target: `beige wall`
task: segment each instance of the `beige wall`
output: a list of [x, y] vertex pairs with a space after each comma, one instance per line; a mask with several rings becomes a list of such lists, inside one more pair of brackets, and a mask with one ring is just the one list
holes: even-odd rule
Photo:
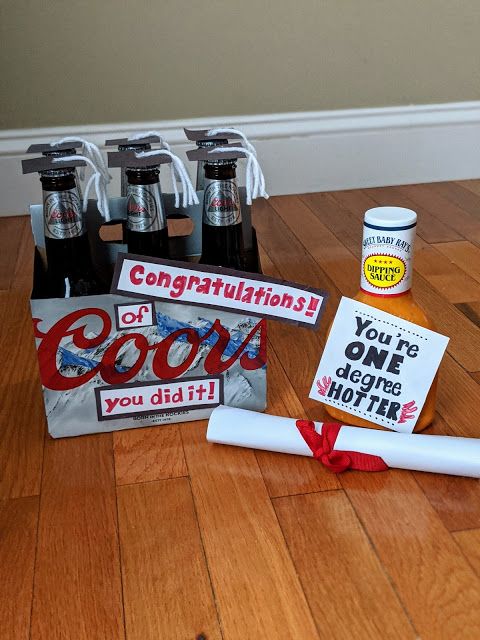
[[0, 0], [1, 58], [0, 75], [2, 94], [0, 128], [10, 128], [171, 119], [192, 117], [458, 101], [480, 99], [480, 0], [200, 0]]

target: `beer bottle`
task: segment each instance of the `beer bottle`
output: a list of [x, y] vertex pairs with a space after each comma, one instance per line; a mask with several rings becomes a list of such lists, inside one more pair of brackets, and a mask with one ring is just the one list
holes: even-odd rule
[[242, 217], [236, 175], [236, 161], [232, 159], [205, 160], [205, 180], [202, 227], [202, 252], [200, 263], [242, 270], [245, 266], [245, 258], [243, 238]]
[[126, 242], [130, 253], [153, 257], [163, 258], [168, 257], [168, 233], [166, 217], [162, 201], [159, 180], [159, 166], [138, 166], [126, 168], [127, 184], [127, 203]]
[[106, 292], [107, 288], [100, 281], [95, 274], [91, 257], [86, 227], [75, 177], [75, 167], [64, 167], [39, 171], [43, 190], [44, 229], [47, 263], [48, 297], [73, 297], [99, 294]]
[[[138, 141], [139, 142], [130, 142], [126, 144], [121, 144], [117, 147], [119, 151], [128, 151], [137, 152], [149, 150], [151, 149], [151, 144]], [[128, 179], [127, 175], [126, 168], [124, 168], [121, 173], [121, 196], [125, 198], [128, 194]]]
[[[197, 191], [204, 190], [205, 186], [205, 161], [199, 159], [197, 163], [196, 188]], [[205, 139], [203, 140], [197, 140], [196, 143], [198, 148], [201, 149], [205, 148], [208, 149], [218, 146], [223, 146], [228, 144], [228, 139]]]
[[[372, 208], [365, 213], [363, 235], [362, 267], [360, 290], [354, 298], [360, 302], [389, 313], [428, 329], [434, 330], [433, 323], [414, 298], [411, 290], [413, 270], [413, 255], [417, 217], [415, 212], [406, 208], [385, 206]], [[421, 431], [432, 422], [435, 414], [437, 379], [436, 375], [414, 428], [415, 432]], [[327, 412], [337, 421], [348, 424], [371, 427], [376, 425], [369, 421], [332, 406], [324, 405]]]

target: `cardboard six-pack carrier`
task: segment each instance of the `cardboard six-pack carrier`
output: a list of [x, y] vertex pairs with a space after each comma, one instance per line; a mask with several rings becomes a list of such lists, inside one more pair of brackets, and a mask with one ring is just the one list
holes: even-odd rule
[[[233, 406], [263, 411], [266, 405], [266, 321], [252, 315], [184, 304], [146, 299], [143, 306], [138, 298], [111, 294], [60, 299], [40, 298], [44, 285], [44, 258], [43, 205], [33, 205], [30, 209], [36, 254], [31, 307], [49, 432], [54, 437], [68, 436], [204, 418], [209, 416], [213, 407], [223, 402]], [[92, 199], [85, 214], [95, 268], [106, 278], [110, 277], [118, 255], [127, 250], [125, 244], [101, 241], [99, 233], [104, 221]], [[170, 256], [187, 261], [201, 254], [201, 204], [178, 210], [174, 208], [171, 194], [162, 194], [167, 217], [189, 216], [193, 223], [193, 232], [187, 236], [175, 236], [170, 239]], [[149, 400], [155, 403], [145, 410], [146, 398], [138, 393], [125, 398], [108, 413], [100, 411], [99, 400], [104, 389], [125, 388], [145, 384], [149, 391]], [[241, 190], [245, 245], [252, 273], [260, 271], [255, 233], [251, 225], [250, 209], [245, 202], [245, 193]], [[126, 198], [111, 198], [109, 202], [112, 223], [126, 218]], [[211, 374], [205, 370], [205, 363], [212, 350], [228, 363], [210, 367]], [[213, 327], [216, 321], [229, 333], [229, 340], [224, 346]], [[179, 380], [193, 382], [179, 389], [171, 384]], [[190, 389], [194, 382], [205, 378], [209, 384]], [[249, 362], [246, 367], [242, 365], [242, 354], [247, 354]], [[200, 203], [204, 192], [198, 192]]]

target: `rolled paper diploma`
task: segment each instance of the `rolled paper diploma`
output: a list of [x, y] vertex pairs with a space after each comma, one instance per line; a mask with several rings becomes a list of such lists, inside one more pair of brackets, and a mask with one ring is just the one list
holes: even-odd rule
[[[333, 447], [334, 451], [358, 452], [380, 457], [390, 467], [480, 478], [480, 439], [444, 436], [399, 433], [349, 426], [341, 426], [338, 436]], [[295, 419], [275, 416], [220, 405], [211, 413], [207, 431], [207, 440], [211, 442], [313, 457], [312, 452], [300, 433]], [[315, 430], [321, 434], [323, 423], [315, 422]]]

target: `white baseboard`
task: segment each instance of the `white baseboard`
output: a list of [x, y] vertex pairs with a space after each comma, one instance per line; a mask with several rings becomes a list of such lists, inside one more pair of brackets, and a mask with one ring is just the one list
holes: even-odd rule
[[[268, 192], [272, 195], [473, 178], [480, 177], [480, 101], [446, 104], [307, 112], [146, 122], [10, 130], [0, 131], [0, 216], [25, 213], [29, 204], [40, 200], [40, 184], [36, 175], [22, 176], [20, 162], [29, 144], [57, 139], [66, 135], [80, 135], [100, 145], [107, 139], [127, 136], [136, 131], [158, 130], [182, 157], [188, 147], [183, 132], [183, 126], [197, 128], [222, 124], [241, 128], [254, 143], [266, 177]], [[119, 192], [119, 183], [117, 175], [111, 186], [112, 196]]]

